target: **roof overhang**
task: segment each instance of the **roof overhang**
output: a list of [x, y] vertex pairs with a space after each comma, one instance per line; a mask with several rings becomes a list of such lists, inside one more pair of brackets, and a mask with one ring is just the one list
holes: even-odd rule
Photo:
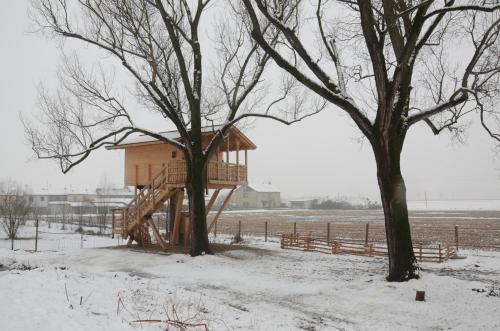
[[[240, 130], [234, 126], [231, 126], [227, 134], [230, 138], [229, 141], [229, 150], [235, 150], [239, 148], [241, 150], [252, 150], [256, 149], [256, 145]], [[148, 145], [168, 144], [166, 142], [144, 134], [134, 137], [128, 138], [118, 144], [106, 146], [106, 149], [111, 150]], [[180, 142], [182, 139], [177, 131], [169, 131], [158, 133], [166, 138]], [[215, 127], [206, 127], [202, 128], [202, 136], [212, 138], [220, 128], [220, 126]], [[231, 138], [235, 138], [234, 137], [238, 138], [232, 141], [238, 141], [239, 146], [236, 146], [236, 143], [231, 143]], [[228, 146], [221, 146], [221, 149], [224, 149]]]

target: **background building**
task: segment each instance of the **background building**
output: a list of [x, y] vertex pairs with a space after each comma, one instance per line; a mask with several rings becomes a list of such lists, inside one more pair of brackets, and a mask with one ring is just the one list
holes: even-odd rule
[[277, 208], [281, 207], [281, 202], [280, 191], [275, 187], [269, 183], [270, 184], [250, 184], [238, 187], [233, 193], [230, 202], [230, 206], [237, 209], [250, 208], [264, 209], [269, 208]]

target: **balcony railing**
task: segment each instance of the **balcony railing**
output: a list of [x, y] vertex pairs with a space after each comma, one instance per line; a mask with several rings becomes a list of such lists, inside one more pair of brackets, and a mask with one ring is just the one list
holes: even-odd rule
[[[244, 165], [222, 162], [211, 161], [208, 165], [207, 170], [207, 178], [209, 183], [218, 184], [243, 184], [247, 182], [247, 167]], [[168, 179], [167, 182], [173, 184], [181, 184], [185, 183], [187, 175], [187, 170], [185, 161], [175, 161], [173, 162], [169, 162], [167, 166]]]

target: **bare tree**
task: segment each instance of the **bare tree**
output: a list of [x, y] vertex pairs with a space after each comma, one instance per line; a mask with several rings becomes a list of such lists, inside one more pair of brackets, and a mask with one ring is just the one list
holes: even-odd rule
[[0, 223], [4, 231], [9, 239], [15, 239], [19, 228], [25, 221], [28, 215], [31, 211], [31, 204], [28, 196], [21, 186], [13, 182], [4, 182], [0, 184]]
[[[230, 127], [245, 118], [254, 117], [271, 118], [289, 124], [320, 110], [322, 102], [305, 113], [300, 112], [304, 105], [294, 80], [285, 77], [282, 84], [265, 84], [264, 70], [270, 59], [269, 55], [262, 51], [249, 35], [249, 22], [243, 11], [231, 1], [215, 0], [176, 0], [172, 1], [152, 0], [33, 0], [33, 18], [39, 28], [50, 36], [84, 43], [105, 53], [107, 57], [98, 59], [98, 65], [89, 70], [78, 56], [65, 56], [60, 76], [61, 89], [52, 95], [41, 88], [40, 106], [42, 127], [24, 120], [27, 136], [38, 158], [54, 158], [58, 160], [62, 171], [66, 172], [86, 159], [91, 152], [103, 146], [117, 144], [133, 133], [141, 133], [175, 146], [183, 152], [188, 170], [186, 185], [189, 199], [192, 227], [191, 256], [210, 253], [206, 221], [204, 196], [205, 182], [203, 178], [208, 161], [218, 148]], [[141, 127], [137, 122], [145, 112], [159, 114], [165, 121], [165, 127], [175, 127], [182, 141], [169, 139], [148, 128]], [[127, 103], [119, 91], [131, 91], [127, 84], [117, 84], [114, 80], [114, 65], [120, 66], [128, 79], [135, 83], [135, 90], [129, 94], [140, 104]], [[202, 129], [205, 125], [213, 127], [214, 136], [208, 146], [202, 146]], [[264, 27], [271, 36], [270, 46], [277, 45], [279, 30]], [[209, 23], [218, 22], [214, 29], [202, 19], [209, 14]]]
[[[429, 0], [317, 0], [310, 2], [298, 0], [243, 0], [252, 24], [252, 36], [280, 67], [293, 76], [304, 86], [348, 114], [371, 145], [376, 159], [378, 180], [384, 212], [389, 259], [389, 281], [402, 281], [418, 277], [418, 268], [412, 246], [406, 198], [406, 189], [400, 166], [400, 159], [406, 135], [410, 127], [419, 122], [427, 124], [435, 135], [447, 130], [459, 138], [465, 127], [462, 120], [468, 114], [476, 113], [490, 137], [500, 141], [500, 135], [494, 131], [500, 120], [498, 109], [500, 59], [499, 55], [500, 7], [498, 0], [445, 1]], [[283, 42], [276, 47], [265, 30], [269, 24], [283, 34]]]
[[101, 178], [99, 185], [99, 188], [95, 190], [97, 195], [96, 199], [97, 205], [96, 211], [97, 213], [97, 219], [99, 231], [99, 234], [101, 234], [105, 231], [106, 227], [106, 223], [110, 212], [111, 204], [111, 194], [112, 186], [106, 173]]

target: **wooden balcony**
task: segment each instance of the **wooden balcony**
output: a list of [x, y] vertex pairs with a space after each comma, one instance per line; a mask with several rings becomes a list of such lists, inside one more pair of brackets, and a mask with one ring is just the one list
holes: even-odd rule
[[[244, 165], [232, 163], [211, 161], [208, 165], [207, 170], [207, 176], [208, 184], [219, 185], [243, 185], [247, 183], [247, 167]], [[174, 161], [167, 164], [167, 183], [175, 185], [184, 185], [187, 175], [187, 170], [185, 161]]]

